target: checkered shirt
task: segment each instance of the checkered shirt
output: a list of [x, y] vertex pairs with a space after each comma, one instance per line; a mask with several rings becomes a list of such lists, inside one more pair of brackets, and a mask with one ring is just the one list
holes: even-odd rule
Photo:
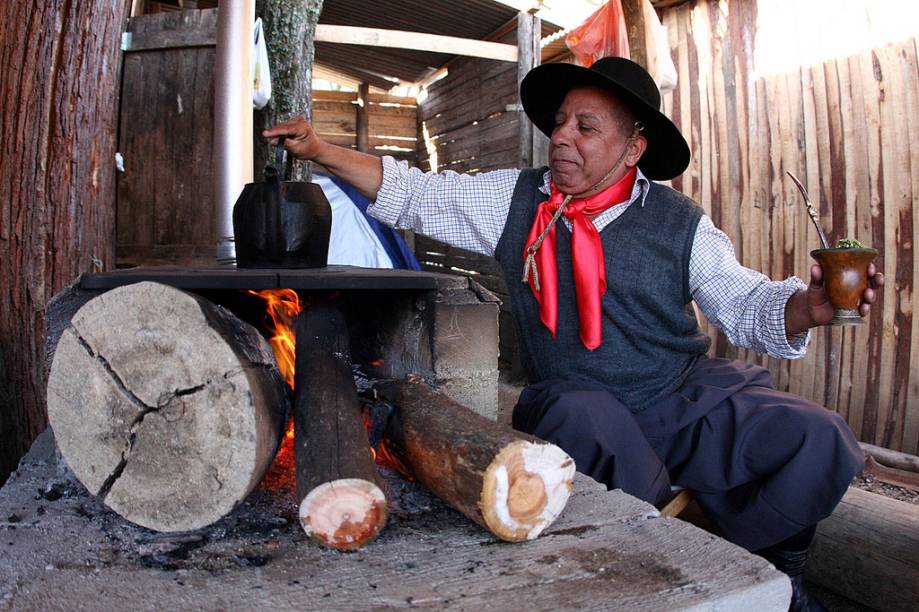
[[[454, 246], [492, 257], [507, 219], [514, 189], [520, 173], [518, 169], [499, 170], [472, 175], [446, 171], [438, 173], [425, 172], [385, 155], [383, 159], [383, 181], [376, 200], [368, 209], [368, 213], [388, 225], [414, 231]], [[742, 266], [737, 260], [732, 243], [725, 233], [716, 228], [708, 215], [703, 215], [696, 230], [689, 263], [689, 289], [696, 304], [710, 322], [725, 333], [732, 344], [776, 357], [790, 359], [802, 357], [806, 352], [810, 333], [788, 339], [785, 330], [785, 305], [790, 296], [806, 286], [799, 278], [793, 276], [783, 281], [772, 281], [761, 273]], [[637, 201], [642, 206], [651, 183], [639, 170], [630, 200], [612, 206], [594, 218], [594, 224], [599, 232]], [[550, 175], [547, 171], [540, 190], [548, 196]]]

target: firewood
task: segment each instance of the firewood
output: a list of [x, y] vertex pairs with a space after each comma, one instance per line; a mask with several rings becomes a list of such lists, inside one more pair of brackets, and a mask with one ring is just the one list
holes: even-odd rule
[[865, 467], [863, 471], [864, 475], [871, 476], [882, 482], [896, 486], [904, 487], [915, 491], [919, 491], [919, 474], [909, 471], [888, 467], [880, 464], [871, 455], [867, 455], [865, 459]]
[[558, 447], [499, 425], [461, 405], [416, 379], [398, 385], [395, 400], [397, 410], [387, 430], [390, 448], [412, 476], [456, 509], [504, 541], [518, 541], [534, 539], [557, 518], [566, 504], [571, 490], [575, 469], [574, 461]]
[[283, 434], [288, 400], [270, 346], [254, 328], [203, 298], [159, 283], [143, 282], [114, 289], [93, 298], [78, 310], [61, 336], [50, 367], [47, 398], [49, 419], [64, 459], [79, 480], [113, 510], [134, 523], [160, 531], [183, 531], [205, 527], [226, 515], [253, 490], [271, 464]]
[[818, 523], [816, 536], [810, 550], [807, 567], [807, 579], [816, 583], [870, 609], [896, 611], [916, 610], [916, 604], [919, 599], [919, 564], [916, 559], [919, 548], [919, 506], [850, 486], [844, 497], [831, 516]]
[[348, 331], [343, 315], [331, 305], [314, 305], [301, 312], [296, 324], [297, 339], [294, 406], [295, 454], [300, 521], [306, 533], [322, 545], [341, 550], [356, 549], [372, 541], [384, 526], [387, 518], [386, 500], [378, 481], [378, 475], [364, 426], [351, 366]]

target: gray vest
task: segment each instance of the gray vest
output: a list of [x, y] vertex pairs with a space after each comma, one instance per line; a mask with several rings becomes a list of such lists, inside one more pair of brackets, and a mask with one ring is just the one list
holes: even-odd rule
[[586, 380], [601, 384], [635, 413], [679, 387], [698, 357], [707, 352], [711, 340], [700, 330], [691, 306], [688, 285], [688, 270], [693, 238], [703, 210], [689, 198], [674, 190], [652, 182], [643, 206], [636, 200], [623, 214], [600, 232], [605, 257], [607, 290], [601, 301], [603, 342], [595, 351], [587, 351], [579, 337], [579, 323], [573, 279], [570, 243], [571, 233], [561, 220], [556, 225], [559, 286], [557, 331], [555, 340], [541, 322], [537, 302], [528, 285], [521, 282], [524, 246], [539, 203], [547, 199], [540, 190], [546, 168], [523, 170], [516, 184], [508, 219], [494, 254], [503, 270], [508, 287], [523, 364], [530, 384], [549, 379]]

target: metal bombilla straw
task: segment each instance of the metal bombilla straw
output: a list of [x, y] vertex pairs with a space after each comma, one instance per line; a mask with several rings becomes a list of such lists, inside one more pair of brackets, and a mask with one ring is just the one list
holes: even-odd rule
[[826, 237], [819, 224], [817, 212], [810, 199], [804, 186], [790, 171], [786, 171], [786, 172], [801, 193], [805, 201], [808, 213], [817, 231], [822, 247], [822, 248], [826, 249], [830, 248]]

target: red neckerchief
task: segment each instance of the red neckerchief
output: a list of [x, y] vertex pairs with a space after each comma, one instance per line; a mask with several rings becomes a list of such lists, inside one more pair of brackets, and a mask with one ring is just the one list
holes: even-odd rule
[[[581, 339], [587, 350], [595, 350], [602, 342], [601, 297], [606, 291], [605, 267], [602, 244], [599, 234], [592, 221], [592, 217], [614, 205], [625, 201], [631, 196], [637, 169], [633, 167], [619, 182], [594, 195], [580, 199], [571, 199], [562, 213], [572, 224], [571, 251]], [[556, 231], [553, 225], [535, 252], [535, 271], [528, 281], [540, 308], [540, 318], [555, 338], [558, 310], [558, 275], [556, 257]], [[527, 249], [536, 242], [551, 222], [566, 196], [557, 190], [552, 180], [550, 199], [539, 204], [534, 222], [527, 239], [524, 255], [526, 261]]]

